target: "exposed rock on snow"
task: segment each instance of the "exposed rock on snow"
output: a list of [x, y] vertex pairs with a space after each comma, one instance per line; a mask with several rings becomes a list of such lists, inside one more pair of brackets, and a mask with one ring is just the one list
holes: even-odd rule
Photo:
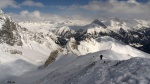
[[22, 44], [21, 37], [19, 33], [19, 28], [20, 28], [15, 22], [14, 23], [10, 17], [2, 13], [0, 15], [0, 22], [3, 22], [1, 23], [0, 24], [1, 24], [0, 29], [1, 29], [0, 32], [0, 43], [6, 43], [12, 46], [15, 45], [22, 46]]
[[44, 67], [46, 67], [51, 63], [55, 61], [60, 52], [62, 52], [62, 49], [59, 49], [52, 51], [49, 57], [46, 61], [44, 65]]

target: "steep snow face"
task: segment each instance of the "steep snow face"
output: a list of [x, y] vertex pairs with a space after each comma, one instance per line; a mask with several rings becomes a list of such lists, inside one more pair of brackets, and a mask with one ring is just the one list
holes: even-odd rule
[[[90, 53], [96, 52], [100, 50], [104, 50], [99, 46], [101, 46], [96, 40], [92, 39], [86, 39], [82, 41], [78, 44], [74, 38], [71, 38], [67, 44], [67, 50], [70, 51], [75, 54], [79, 56], [82, 55], [84, 55]], [[106, 49], [105, 47], [104, 51]]]
[[109, 46], [110, 50], [114, 51], [114, 52], [122, 54], [127, 55], [131, 57], [142, 57], [149, 56], [149, 54], [147, 54], [141, 51], [130, 46], [116, 40], [110, 37], [104, 36], [106, 37], [97, 38], [97, 42], [98, 40], [102, 46], [103, 44], [103, 47], [101, 48], [105, 49], [105, 47]]
[[58, 28], [54, 30], [54, 33], [57, 35], [61, 35], [59, 36], [64, 35], [68, 33], [74, 34], [73, 33], [75, 32], [69, 28], [70, 27], [64, 26], [59, 28]]
[[[86, 39], [82, 41], [78, 44], [75, 40], [74, 38], [71, 38], [67, 45], [68, 52], [69, 51], [70, 51], [75, 54], [79, 56], [82, 55], [84, 55], [88, 53], [91, 53], [104, 50], [109, 50], [122, 55], [125, 56], [127, 56], [127, 58], [136, 57], [144, 57], [149, 55], [130, 46], [120, 42], [110, 37], [104, 36], [106, 37], [97, 38], [97, 40], [91, 39]], [[122, 59], [124, 59], [123, 57]]]

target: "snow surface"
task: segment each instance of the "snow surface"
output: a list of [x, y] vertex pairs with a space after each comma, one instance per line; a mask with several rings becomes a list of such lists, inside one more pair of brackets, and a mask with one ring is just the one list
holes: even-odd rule
[[122, 59], [128, 59], [132, 57], [146, 57], [150, 55], [148, 54], [147, 54], [130, 46], [116, 40], [110, 37], [106, 36], [105, 37], [101, 37], [96, 39], [97, 40], [93, 39], [87, 39], [80, 42], [80, 45], [76, 45], [77, 47], [77, 49], [75, 49], [71, 46], [73, 46], [75, 42], [74, 38], [71, 38], [67, 45], [67, 49], [79, 56], [82, 55], [86, 55], [84, 54], [96, 52], [104, 50], [112, 51], [112, 52], [120, 54], [122, 57]]
[[[108, 37], [101, 37], [103, 38], [98, 38], [97, 41], [93, 39], [94, 40], [85, 41], [79, 45], [79, 50], [80, 48], [82, 49], [78, 51], [72, 50], [72, 52], [67, 54], [58, 56], [56, 61], [51, 64], [46, 68], [45, 69], [42, 65], [45, 63], [42, 61], [46, 60], [47, 55], [41, 55], [41, 53], [34, 53], [32, 49], [32, 53], [28, 53], [28, 51], [22, 50], [26, 55], [22, 56], [17, 60], [12, 63], [5, 64], [5, 68], [3, 65], [2, 67], [7, 71], [6, 69], [11, 68], [8, 74], [1, 75], [8, 78], [2, 78], [1, 82], [4, 83], [9, 80], [12, 80], [16, 82], [16, 84], [44, 84], [50, 84], [48, 83], [57, 84], [71, 84], [69, 83], [76, 84], [76, 83], [83, 84], [89, 84], [93, 83], [97, 84], [102, 83], [102, 84], [106, 82], [105, 78], [109, 79], [110, 84], [114, 82], [122, 83], [124, 79], [128, 80], [123, 72], [119, 69], [121, 74], [120, 75], [120, 76], [113, 74], [109, 76], [110, 73], [115, 69], [115, 64], [120, 60], [125, 60], [129, 59], [133, 57], [145, 57], [149, 59], [150, 55], [135, 49], [120, 42], [119, 42], [112, 38]], [[118, 68], [130, 70], [130, 66], [129, 68], [127, 68], [126, 63], [127, 63], [128, 66], [130, 62], [127, 61], [123, 66], [119, 65], [121, 66]], [[141, 58], [136, 58], [135, 60], [131, 61], [131, 65], [132, 63], [136, 63], [136, 60]], [[105, 60], [100, 60], [100, 55], [104, 55], [103, 59]], [[130, 81], [128, 82], [133, 82], [137, 81], [138, 78]], [[80, 51], [80, 56], [74, 55], [78, 53], [79, 53]], [[114, 79], [116, 79], [110, 76], [113, 76], [117, 78], [115, 82]], [[143, 79], [143, 81], [147, 81], [147, 79]], [[128, 70], [127, 75], [130, 73]], [[71, 41], [72, 43], [73, 41], [73, 37]], [[93, 47], [96, 46], [99, 45], [99, 47]], [[81, 54], [85, 54], [86, 55], [81, 55]], [[23, 59], [24, 60], [19, 60], [19, 59]], [[129, 76], [132, 77], [132, 74]], [[109, 77], [106, 77], [104, 76], [108, 76]], [[21, 57], [23, 57], [25, 58], [21, 58]], [[86, 50], [89, 49], [88, 51]], [[44, 49], [43, 52], [45, 51]], [[106, 63], [103, 62], [105, 61]], [[23, 68], [21, 67], [24, 66]], [[136, 67], [135, 70], [137, 69]]]
[[16, 84], [50, 84], [48, 83], [57, 84], [115, 84], [129, 83], [136, 84], [145, 84], [149, 83], [149, 79], [150, 75], [149, 73], [150, 67], [149, 68], [150, 60], [150, 59], [144, 58], [133, 58], [126, 61], [110, 60], [106, 59], [104, 60], [100, 60], [99, 57], [100, 52], [99, 54], [89, 54], [84, 56], [78, 57], [74, 55], [71, 55], [63, 56], [57, 61], [53, 63], [48, 67], [44, 69], [31, 72], [28, 73], [21, 76], [10, 79], [16, 82]]
[[[45, 49], [39, 46], [37, 46], [35, 47], [39, 50], [35, 50], [28, 48], [30, 47], [24, 47], [12, 46], [12, 47], [6, 44], [1, 44], [0, 47], [1, 47], [0, 54], [0, 68], [1, 66], [0, 71], [1, 75], [0, 76], [0, 81], [10, 76], [16, 75], [20, 76], [19, 75], [23, 74], [23, 73], [28, 71], [37, 70], [38, 66], [44, 63], [45, 61], [48, 57], [50, 50]], [[21, 54], [11, 54], [9, 51], [12, 50], [17, 50], [21, 52], [23, 53]], [[43, 52], [45, 53], [42, 53]]]
[[[48, 74], [48, 75], [41, 79], [35, 82], [35, 84], [37, 83], [42, 84], [47, 84], [51, 83], [56, 84], [116, 84], [116, 83], [120, 84], [125, 83], [130, 84], [128, 83], [137, 84], [148, 84], [149, 82], [150, 73], [149, 75], [150, 68], [149, 65], [149, 59], [135, 58], [132, 59], [128, 60], [123, 62], [116, 66], [115, 65], [117, 61], [114, 61], [106, 60], [105, 59], [106, 63], [103, 62], [104, 60], [102, 61], [95, 61], [97, 62], [91, 61], [91, 62], [89, 61], [84, 64], [77, 64], [73, 66], [72, 64], [71, 64], [56, 71], [54, 71]], [[78, 63], [77, 61], [76, 63]], [[71, 67], [72, 66], [74, 67]]]

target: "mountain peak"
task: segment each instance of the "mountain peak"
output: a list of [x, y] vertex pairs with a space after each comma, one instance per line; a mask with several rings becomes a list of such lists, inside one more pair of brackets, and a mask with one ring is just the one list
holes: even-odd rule
[[107, 27], [100, 21], [101, 20], [95, 19], [92, 23], [92, 24], [96, 24], [105, 28]]
[[94, 22], [91, 22], [97, 24], [102, 23], [100, 20], [96, 19], [92, 21]]
[[0, 8], [0, 14], [4, 14], [4, 13]]

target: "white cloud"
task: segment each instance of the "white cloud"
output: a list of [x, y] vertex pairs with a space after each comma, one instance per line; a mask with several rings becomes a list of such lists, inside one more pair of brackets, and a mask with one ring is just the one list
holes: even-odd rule
[[29, 12], [28, 10], [24, 10], [20, 12], [20, 15], [24, 17], [36, 18], [40, 18], [41, 14], [40, 11], [36, 10], [37, 11]]
[[57, 15], [50, 14], [46, 14], [42, 13], [41, 12], [37, 10], [30, 12], [28, 10], [24, 10], [22, 11], [18, 14], [14, 13], [6, 13], [9, 15], [16, 21], [18, 22], [21, 21], [35, 21], [39, 22], [44, 21], [51, 21], [49, 20], [53, 21], [56, 21], [63, 20], [63, 18]]
[[7, 7], [19, 8], [19, 4], [18, 6], [17, 3], [13, 0], [0, 0], [0, 8], [3, 9]]
[[44, 4], [40, 3], [41, 2], [36, 2], [32, 0], [24, 0], [24, 2], [23, 2], [20, 4], [19, 4], [14, 0], [0, 0], [0, 9], [3, 9], [9, 7], [18, 8], [22, 6], [26, 6], [35, 7], [45, 7]]
[[92, 1], [85, 5], [76, 5], [76, 4], [68, 6], [57, 6], [57, 8], [60, 8], [64, 10], [85, 10], [86, 12], [79, 11], [81, 15], [81, 13], [82, 12], [83, 15], [83, 16], [85, 15], [89, 16], [86, 18], [91, 18], [91, 17], [95, 18], [104, 17], [112, 17], [131, 18], [136, 19], [134, 18], [145, 19], [150, 19], [149, 14], [150, 16], [150, 0], [146, 3], [142, 3], [138, 2], [135, 0], [120, 1], [118, 0], [108, 0], [104, 1], [100, 0], [92, 0]]
[[136, 0], [121, 1], [116, 0], [112, 1], [113, 0], [110, 0], [105, 2], [101, 1], [93, 1], [86, 5], [81, 6], [79, 7], [87, 10], [90, 10], [95, 11], [93, 10], [98, 11], [114, 12], [112, 13], [117, 12], [121, 13], [119, 12], [126, 13], [150, 13], [150, 5], [149, 5], [145, 3], [145, 4], [137, 2]]
[[[39, 11], [38, 10], [30, 12], [27, 10], [22, 11], [18, 14], [13, 13], [9, 13], [9, 15], [13, 17], [16, 21], [42, 21], [57, 20], [70, 19], [85, 20], [91, 20], [96, 19], [116, 17], [124, 19], [143, 19], [150, 20], [150, 16], [149, 18], [150, 12], [150, 2], [146, 3], [140, 3], [135, 0], [122, 1], [114, 0], [107, 0], [104, 2], [101, 0], [94, 0], [85, 5], [74, 4], [69, 6], [50, 6], [52, 7], [56, 7], [63, 10], [60, 13], [59, 11], [59, 15], [50, 14], [46, 14], [42, 13]], [[27, 0], [30, 1], [32, 0]]]
[[133, 3], [137, 3], [137, 1], [135, 0], [129, 0], [126, 2]]
[[67, 6], [60, 6], [62, 5], [55, 6], [51, 6], [49, 7], [54, 7], [64, 10], [64, 9], [69, 10], [73, 10], [78, 9], [80, 5], [74, 4], [73, 5]]
[[61, 5], [57, 6], [53, 6], [59, 8], [59, 9], [68, 10], [77, 10], [82, 9], [90, 11], [91, 11], [95, 12], [93, 11], [99, 12], [97, 11], [101, 12], [100, 11], [112, 13], [116, 12], [117, 13], [150, 13], [150, 1], [147, 3], [142, 3], [138, 2], [135, 0], [120, 1], [116, 0], [108, 0], [104, 1], [100, 0], [101, 1], [95, 0], [92, 1], [85, 5], [78, 5], [74, 4], [69, 6], [59, 6]]
[[79, 14], [65, 15], [59, 15], [47, 13], [43, 13], [38, 10], [33, 11], [31, 12], [27, 10], [25, 10], [21, 11], [19, 14], [13, 13], [7, 13], [8, 15], [12, 17], [14, 21], [18, 22], [31, 21], [37, 22], [52, 21], [59, 21], [57, 22], [70, 19], [71, 20], [79, 20], [84, 22], [88, 22], [91, 21], [91, 18], [87, 18], [85, 15]]
[[33, 1], [34, 0], [25, 0], [24, 3], [23, 1], [21, 5], [26, 6], [30, 6], [33, 7], [31, 6], [40, 7], [44, 7], [44, 5], [42, 3]]

